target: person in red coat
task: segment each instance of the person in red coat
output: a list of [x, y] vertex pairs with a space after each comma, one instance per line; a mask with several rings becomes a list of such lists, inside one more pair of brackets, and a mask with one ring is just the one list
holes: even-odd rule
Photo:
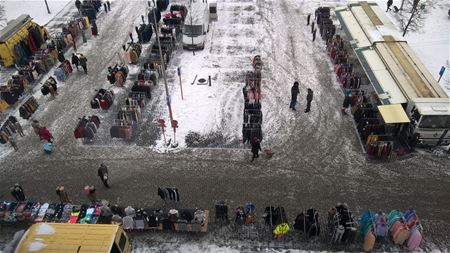
[[46, 127], [42, 127], [39, 131], [39, 135], [41, 140], [46, 140], [51, 143], [52, 143], [53, 139], [53, 136], [52, 135]]

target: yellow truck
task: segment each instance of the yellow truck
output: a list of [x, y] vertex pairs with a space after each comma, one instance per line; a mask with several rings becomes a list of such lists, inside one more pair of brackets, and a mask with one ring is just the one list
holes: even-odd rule
[[22, 237], [15, 250], [15, 253], [26, 253], [30, 252], [39, 253], [125, 253], [131, 253], [131, 245], [128, 237], [121, 226], [110, 224], [80, 224], [58, 223], [39, 223], [31, 226]]
[[32, 19], [29, 15], [23, 14], [17, 18], [8, 22], [7, 26], [0, 30], [0, 61], [4, 67], [9, 67], [19, 62], [15, 54], [14, 49], [15, 45], [26, 39], [29, 35], [29, 29], [37, 27], [42, 37], [46, 37], [46, 29], [32, 21]]

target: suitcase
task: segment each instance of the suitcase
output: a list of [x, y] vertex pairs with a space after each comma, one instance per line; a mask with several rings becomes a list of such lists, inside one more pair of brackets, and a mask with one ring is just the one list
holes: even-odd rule
[[376, 239], [372, 231], [369, 231], [365, 237], [363, 245], [363, 251], [367, 252], [371, 251], [374, 247], [375, 239]]
[[51, 143], [46, 143], [45, 145], [44, 143], [43, 149], [44, 147], [44, 152], [47, 154], [51, 154], [53, 150], [53, 144]]
[[101, 99], [100, 102], [100, 107], [104, 110], [108, 110], [110, 106], [110, 105], [109, 101], [105, 99]]

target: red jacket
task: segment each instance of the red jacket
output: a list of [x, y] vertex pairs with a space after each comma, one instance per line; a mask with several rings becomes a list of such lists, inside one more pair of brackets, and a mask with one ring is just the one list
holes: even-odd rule
[[40, 129], [39, 134], [41, 140], [46, 140], [50, 142], [53, 137], [52, 135], [47, 128], [44, 127]]

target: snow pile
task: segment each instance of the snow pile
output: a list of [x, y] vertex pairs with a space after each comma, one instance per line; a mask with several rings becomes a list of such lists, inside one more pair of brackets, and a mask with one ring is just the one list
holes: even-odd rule
[[[35, 22], [41, 25], [45, 25], [67, 5], [72, 1], [64, 0], [47, 0], [48, 5], [51, 13], [48, 14], [44, 1], [36, 0], [33, 1], [31, 0], [20, 1], [16, 0], [0, 0], [0, 6], [3, 6], [5, 17], [0, 17], [0, 18], [5, 19], [8, 21], [16, 18], [22, 14], [28, 14], [33, 18]], [[0, 28], [6, 25], [6, 22], [0, 22]], [[26, 6], [26, 8], [23, 7]]]
[[54, 228], [50, 225], [44, 223], [40, 223], [42, 224], [39, 224], [37, 229], [36, 231], [36, 235], [49, 235], [55, 233], [55, 228]]
[[30, 243], [28, 247], [28, 251], [33, 252], [41, 251], [42, 249], [46, 247], [46, 244], [45, 244], [40, 241], [44, 241], [41, 239], [37, 238], [32, 242]]

